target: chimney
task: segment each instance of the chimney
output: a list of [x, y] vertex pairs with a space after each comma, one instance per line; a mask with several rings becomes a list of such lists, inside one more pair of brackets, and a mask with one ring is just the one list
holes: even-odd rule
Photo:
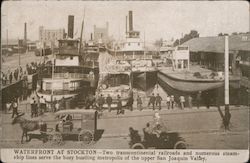
[[127, 15], [126, 17], [126, 26], [125, 24], [126, 34], [127, 32]]
[[25, 21], [24, 26], [24, 44], [26, 44], [27, 40], [27, 25]]
[[93, 39], [93, 34], [91, 32], [91, 42]]
[[132, 11], [129, 11], [129, 31], [133, 31], [133, 15]]
[[68, 36], [69, 38], [73, 38], [74, 36], [74, 16], [73, 15], [69, 15], [68, 18]]

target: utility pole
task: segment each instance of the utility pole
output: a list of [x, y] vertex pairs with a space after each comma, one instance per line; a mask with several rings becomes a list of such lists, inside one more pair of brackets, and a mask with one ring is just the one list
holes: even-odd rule
[[229, 108], [229, 53], [228, 40], [228, 36], [225, 36], [225, 108]]
[[53, 104], [54, 100], [53, 102], [54, 99], [53, 98], [54, 91], [53, 86], [54, 81], [53, 83], [54, 75], [54, 71], [55, 63], [55, 59], [53, 45], [51, 42], [52, 54], [52, 69], [51, 84], [51, 108], [53, 112], [55, 108], [54, 109], [55, 106]]
[[18, 38], [18, 50], [19, 62], [19, 68], [21, 64], [20, 57], [20, 51], [19, 50], [20, 46], [19, 43], [20, 45], [20, 40]]
[[225, 82], [225, 113], [223, 121], [224, 125], [226, 130], [229, 130], [229, 127], [231, 116], [229, 109], [229, 49], [228, 36], [225, 36], [225, 58], [224, 56], [225, 60], [225, 76], [224, 74]]
[[[225, 112], [224, 116], [222, 110], [221, 112], [219, 101], [217, 101], [217, 105], [219, 113], [222, 119], [225, 130], [229, 130], [229, 126], [231, 117], [231, 114], [229, 108], [230, 103], [229, 102], [229, 45], [228, 36], [225, 36], [225, 45], [224, 62], [224, 67], [225, 65], [224, 74], [224, 97], [225, 108]], [[219, 92], [217, 98], [219, 98]]]

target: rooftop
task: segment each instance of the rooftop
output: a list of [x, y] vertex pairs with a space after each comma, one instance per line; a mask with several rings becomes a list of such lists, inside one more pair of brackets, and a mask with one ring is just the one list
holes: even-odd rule
[[[211, 37], [204, 37], [194, 38], [182, 44], [189, 46], [190, 51], [195, 52], [201, 51], [206, 52], [224, 53], [225, 43], [225, 36], [215, 36]], [[233, 35], [229, 36], [229, 50], [232, 51], [250, 51], [250, 33], [246, 33], [248, 34], [243, 34]]]

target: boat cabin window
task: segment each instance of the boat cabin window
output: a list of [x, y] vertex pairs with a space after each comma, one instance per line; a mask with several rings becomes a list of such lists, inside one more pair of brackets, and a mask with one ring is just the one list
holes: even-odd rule
[[182, 46], [178, 47], [177, 46], [177, 50], [188, 50], [188, 47], [180, 47]]
[[78, 42], [74, 41], [69, 41], [65, 42], [60, 42], [60, 47], [73, 47], [77, 48], [78, 46]]
[[109, 76], [108, 74], [108, 79], [103, 83], [106, 84], [111, 87], [114, 87], [122, 85], [129, 85], [129, 76], [126, 74], [110, 74]]

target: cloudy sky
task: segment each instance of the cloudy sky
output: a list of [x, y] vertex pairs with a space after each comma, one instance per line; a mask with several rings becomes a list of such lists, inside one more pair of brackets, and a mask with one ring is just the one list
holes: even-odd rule
[[88, 40], [92, 31], [93, 33], [93, 25], [95, 24], [100, 27], [105, 26], [106, 21], [108, 21], [110, 26], [109, 33], [111, 35], [118, 39], [124, 37], [125, 29], [125, 17], [128, 13], [129, 9], [133, 11], [134, 25], [134, 29], [140, 31], [143, 39], [144, 31], [146, 40], [151, 41], [161, 38], [165, 39], [180, 38], [182, 34], [189, 33], [190, 30], [195, 29], [200, 33], [200, 36], [214, 36], [221, 32], [225, 33], [240, 32], [245, 32], [249, 31], [249, 3], [242, 1], [227, 1], [217, 2], [211, 1], [203, 2], [199, 1], [187, 2], [186, 1], [180, 2], [173, 1], [167, 2], [160, 1], [156, 2], [150, 2], [146, 1], [142, 2], [133, 2], [129, 1], [121, 2], [102, 2], [58, 1], [51, 2], [45, 1], [14, 1], [2, 3], [2, 39], [6, 38], [6, 32], [8, 28], [8, 39], [23, 38], [24, 30], [24, 22], [27, 22], [28, 34], [28, 39], [33, 40], [38, 40], [38, 27], [42, 25], [49, 29], [65, 28], [67, 32], [67, 15], [75, 15], [75, 33], [78, 38], [80, 34], [81, 22], [83, 18], [85, 7], [85, 24], [84, 35]]

